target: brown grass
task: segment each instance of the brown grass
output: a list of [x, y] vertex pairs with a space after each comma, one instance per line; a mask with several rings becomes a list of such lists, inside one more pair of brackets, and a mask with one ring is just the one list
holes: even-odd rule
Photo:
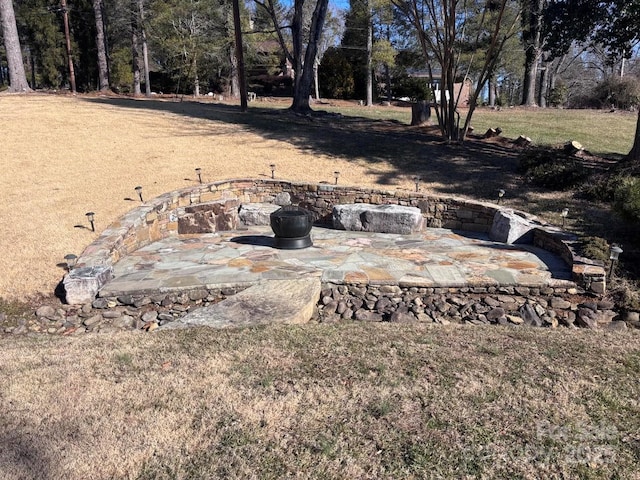
[[582, 331], [352, 323], [217, 331], [206, 328], [152, 334], [127, 333], [79, 338], [16, 337], [0, 339], [0, 476], [4, 479], [211, 478], [523, 478], [640, 478], [640, 410], [637, 377], [640, 372], [640, 338], [637, 331], [622, 335]]

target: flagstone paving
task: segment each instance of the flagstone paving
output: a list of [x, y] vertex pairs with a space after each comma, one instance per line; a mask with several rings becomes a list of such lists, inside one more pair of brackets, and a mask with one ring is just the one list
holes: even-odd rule
[[145, 294], [200, 287], [219, 288], [255, 285], [264, 281], [316, 277], [322, 281], [338, 284], [389, 284], [412, 287], [514, 286], [559, 286], [572, 284], [570, 268], [557, 256], [532, 245], [509, 245], [490, 241], [486, 235], [431, 228], [421, 233], [405, 235], [343, 231], [317, 227], [312, 229], [313, 247], [297, 250], [281, 250], [273, 248], [273, 234], [268, 227], [249, 227], [245, 230], [169, 238], [148, 245], [120, 260], [114, 267], [114, 278], [101, 289], [100, 296], [115, 296], [127, 294]]

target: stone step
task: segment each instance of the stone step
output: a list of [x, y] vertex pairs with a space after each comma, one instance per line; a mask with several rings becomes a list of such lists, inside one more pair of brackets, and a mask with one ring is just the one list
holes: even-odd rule
[[320, 296], [321, 288], [320, 277], [286, 280], [274, 280], [264, 281], [245, 290], [216, 304], [194, 310], [179, 320], [166, 324], [160, 328], [180, 328], [194, 326], [208, 326], [216, 328], [239, 327], [276, 323], [293, 324], [300, 324], [308, 322], [312, 317]]

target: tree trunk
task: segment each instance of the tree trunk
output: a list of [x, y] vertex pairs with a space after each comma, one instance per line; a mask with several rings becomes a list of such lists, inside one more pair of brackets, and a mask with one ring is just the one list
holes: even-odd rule
[[634, 139], [634, 143], [632, 148], [626, 158], [630, 161], [636, 163], [640, 163], [640, 108], [638, 114], [638, 119], [636, 127], [636, 131]]
[[366, 100], [365, 104], [368, 106], [372, 106], [373, 102], [373, 74], [372, 62], [373, 36], [373, 28], [371, 14], [371, 7], [368, 1], [367, 12], [368, 16], [367, 21], [367, 43], [366, 48], [367, 48], [366, 71]]
[[6, 51], [9, 75], [9, 92], [27, 92], [31, 90], [27, 82], [20, 43], [17, 28], [12, 0], [0, 0], [0, 12], [4, 42]]
[[241, 108], [241, 112], [246, 112], [248, 107], [247, 102], [247, 90], [243, 50], [243, 41], [241, 27], [239, 0], [233, 0], [233, 12], [235, 41], [235, 55], [237, 59], [237, 72], [240, 90]]
[[194, 96], [199, 98], [200, 94], [200, 88], [199, 77], [197, 69], [197, 61], [195, 56], [193, 61], [194, 79]]
[[133, 84], [133, 92], [134, 96], [141, 96], [141, 81], [138, 43], [138, 20], [137, 9], [132, 9], [131, 16], [131, 42], [132, 62]]
[[[238, 62], [235, 51], [235, 43], [230, 41], [227, 54], [228, 54], [230, 69], [229, 95], [234, 98], [240, 98], [240, 90], [238, 70]], [[225, 23], [226, 27], [227, 37], [231, 39], [235, 34], [233, 14], [233, 8], [227, 10], [227, 19]]]
[[103, 9], [102, 0], [93, 0], [92, 4], [94, 12], [96, 29], [96, 41], [98, 61], [98, 73], [99, 80], [98, 89], [102, 92], [107, 91], [110, 87], [108, 61], [107, 56], [105, 28], [103, 17]]
[[488, 89], [489, 87], [489, 106], [492, 108], [496, 106], [496, 91], [497, 89], [495, 76], [492, 75], [490, 79], [489, 80]]
[[546, 108], [547, 104], [546, 102], [548, 86], [548, 80], [549, 74], [548, 76], [549, 69], [547, 65], [543, 64], [540, 69], [540, 81], [538, 97], [538, 105], [542, 108]]
[[521, 21], [523, 29], [522, 34], [522, 40], [525, 51], [525, 71], [523, 87], [523, 97], [522, 104], [528, 106], [536, 106], [536, 90], [537, 68], [541, 53], [543, 9], [545, 0], [523, 0], [523, 5]]
[[316, 59], [314, 62], [314, 82], [315, 98], [316, 100], [320, 100], [319, 89], [318, 68], [319, 70], [319, 61]]
[[[291, 110], [298, 113], [303, 113], [311, 110], [309, 100], [313, 79], [313, 62], [317, 55], [317, 48], [320, 40], [325, 19], [328, 7], [328, 0], [318, 0], [313, 15], [309, 35], [309, 40], [306, 49], [303, 63], [297, 59], [301, 59], [302, 33], [302, 5], [300, 5], [300, 21], [297, 25], [299, 29], [294, 35], [293, 32], [297, 29], [292, 27], [292, 32], [294, 48], [294, 58], [300, 70], [295, 71], [294, 95]], [[298, 9], [298, 4], [303, 3], [299, 0], [296, 0], [296, 13]], [[294, 15], [294, 26], [296, 23], [296, 15]], [[307, 68], [302, 67], [306, 64]]]
[[71, 90], [74, 95], [77, 91], [76, 86], [75, 72], [73, 62], [72, 50], [71, 43], [71, 38], [69, 25], [68, 12], [67, 7], [66, 0], [61, 0], [61, 7], [63, 14], [63, 19], [65, 39], [67, 55], [69, 74], [69, 78]]
[[149, 69], [148, 50], [146, 35], [146, 31], [144, 23], [144, 0], [138, 0], [138, 6], [139, 24], [142, 43], [142, 49], [143, 61], [145, 80], [145, 94], [148, 98], [151, 94], [150, 75]]

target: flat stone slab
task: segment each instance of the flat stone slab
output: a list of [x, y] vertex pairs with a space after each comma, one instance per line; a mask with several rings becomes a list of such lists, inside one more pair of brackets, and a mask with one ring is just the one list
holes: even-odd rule
[[169, 323], [161, 328], [178, 328], [194, 326], [208, 326], [216, 328], [239, 327], [276, 323], [293, 324], [300, 324], [308, 322], [313, 316], [314, 309], [319, 300], [321, 289], [321, 283], [318, 277], [287, 280], [278, 280], [264, 281], [218, 303], [210, 306], [194, 310], [178, 321]]
[[359, 231], [400, 234], [410, 234], [422, 230], [424, 221], [420, 208], [397, 205], [376, 205], [359, 203], [334, 206], [332, 214], [334, 228], [350, 231]]

